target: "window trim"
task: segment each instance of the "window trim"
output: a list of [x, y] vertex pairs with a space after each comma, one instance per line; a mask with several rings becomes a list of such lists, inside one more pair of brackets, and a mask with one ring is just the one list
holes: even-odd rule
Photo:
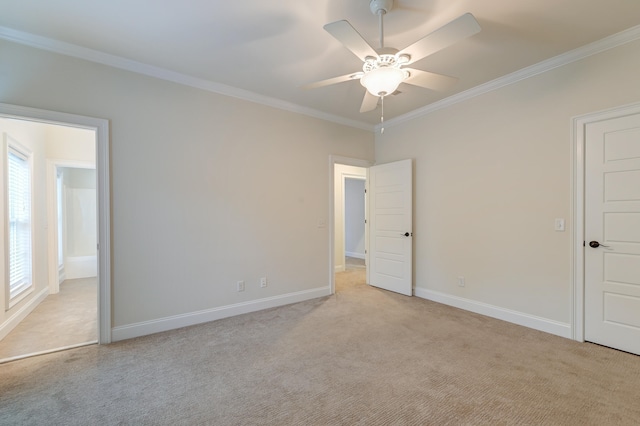
[[[21, 144], [15, 139], [6, 133], [4, 133], [3, 155], [4, 163], [4, 183], [3, 187], [4, 197], [4, 209], [5, 217], [4, 221], [5, 233], [5, 253], [4, 257], [5, 267], [5, 309], [8, 310], [12, 308], [34, 291], [34, 224], [33, 215], [34, 191], [33, 158], [32, 151], [28, 148]], [[10, 231], [9, 198], [9, 154], [13, 154], [21, 158], [27, 162], [29, 173], [30, 199], [30, 237], [31, 241], [30, 248], [31, 253], [30, 272], [31, 282], [21, 285], [12, 293], [10, 286], [10, 258], [9, 235]]]

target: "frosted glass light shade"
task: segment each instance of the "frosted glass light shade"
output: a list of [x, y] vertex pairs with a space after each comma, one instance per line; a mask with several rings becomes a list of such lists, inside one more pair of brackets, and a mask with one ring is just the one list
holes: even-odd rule
[[361, 84], [374, 96], [385, 96], [394, 93], [404, 78], [404, 72], [398, 68], [390, 67], [380, 67], [367, 72], [360, 80]]

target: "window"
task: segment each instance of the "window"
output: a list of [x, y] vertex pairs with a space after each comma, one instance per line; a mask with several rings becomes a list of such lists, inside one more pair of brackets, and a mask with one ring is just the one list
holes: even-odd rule
[[28, 290], [32, 289], [32, 249], [31, 245], [32, 237], [31, 214], [31, 175], [30, 152], [9, 140], [7, 148], [6, 178], [8, 238], [8, 260], [9, 306], [16, 303], [21, 295], [26, 295]]

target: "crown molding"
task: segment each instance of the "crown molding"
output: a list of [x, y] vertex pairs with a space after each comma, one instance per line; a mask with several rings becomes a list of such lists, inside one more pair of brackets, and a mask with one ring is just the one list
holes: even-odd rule
[[328, 121], [343, 125], [368, 131], [379, 132], [382, 127], [392, 127], [431, 113], [534, 76], [633, 41], [640, 39], [640, 25], [639, 25], [613, 35], [522, 69], [417, 109], [374, 126], [365, 122], [349, 119], [275, 98], [262, 95], [246, 90], [200, 78], [195, 77], [110, 54], [49, 38], [0, 26], [0, 38], [13, 42], [64, 55], [74, 57], [144, 75], [255, 103]]
[[640, 39], [640, 25], [638, 25], [605, 38], [530, 66], [459, 93], [410, 112], [386, 121], [384, 125], [378, 124], [374, 127], [378, 133], [382, 127], [392, 127], [470, 99], [546, 72], [554, 69], [636, 40]]
[[0, 26], [0, 38], [5, 40], [32, 47], [101, 64], [152, 77], [251, 102], [332, 122], [368, 131], [373, 131], [374, 127], [368, 123], [349, 119], [275, 98], [258, 94], [250, 91], [192, 76], [147, 64], [69, 43], [21, 31], [6, 27]]

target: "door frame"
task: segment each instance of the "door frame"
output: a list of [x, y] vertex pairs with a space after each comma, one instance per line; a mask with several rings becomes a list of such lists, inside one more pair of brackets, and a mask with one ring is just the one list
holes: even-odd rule
[[572, 201], [571, 210], [572, 224], [571, 231], [572, 235], [571, 274], [572, 291], [571, 306], [571, 336], [573, 340], [584, 342], [585, 329], [584, 325], [586, 312], [584, 307], [585, 297], [584, 251], [585, 201], [585, 158], [586, 128], [588, 124], [640, 113], [640, 103], [634, 103], [574, 117], [572, 120], [571, 133], [572, 147], [571, 152], [572, 162], [572, 178], [571, 185]]
[[[331, 155], [329, 157], [329, 248], [330, 294], [335, 294], [335, 165], [338, 164], [367, 168], [373, 165], [373, 162], [367, 160]], [[368, 209], [366, 205], [364, 209]]]
[[110, 150], [109, 141], [109, 120], [65, 113], [0, 103], [0, 117], [87, 129], [95, 131], [96, 141], [96, 160], [95, 164], [97, 179], [98, 229], [98, 340], [99, 344], [106, 344], [111, 342], [111, 234], [110, 180], [109, 157]]

